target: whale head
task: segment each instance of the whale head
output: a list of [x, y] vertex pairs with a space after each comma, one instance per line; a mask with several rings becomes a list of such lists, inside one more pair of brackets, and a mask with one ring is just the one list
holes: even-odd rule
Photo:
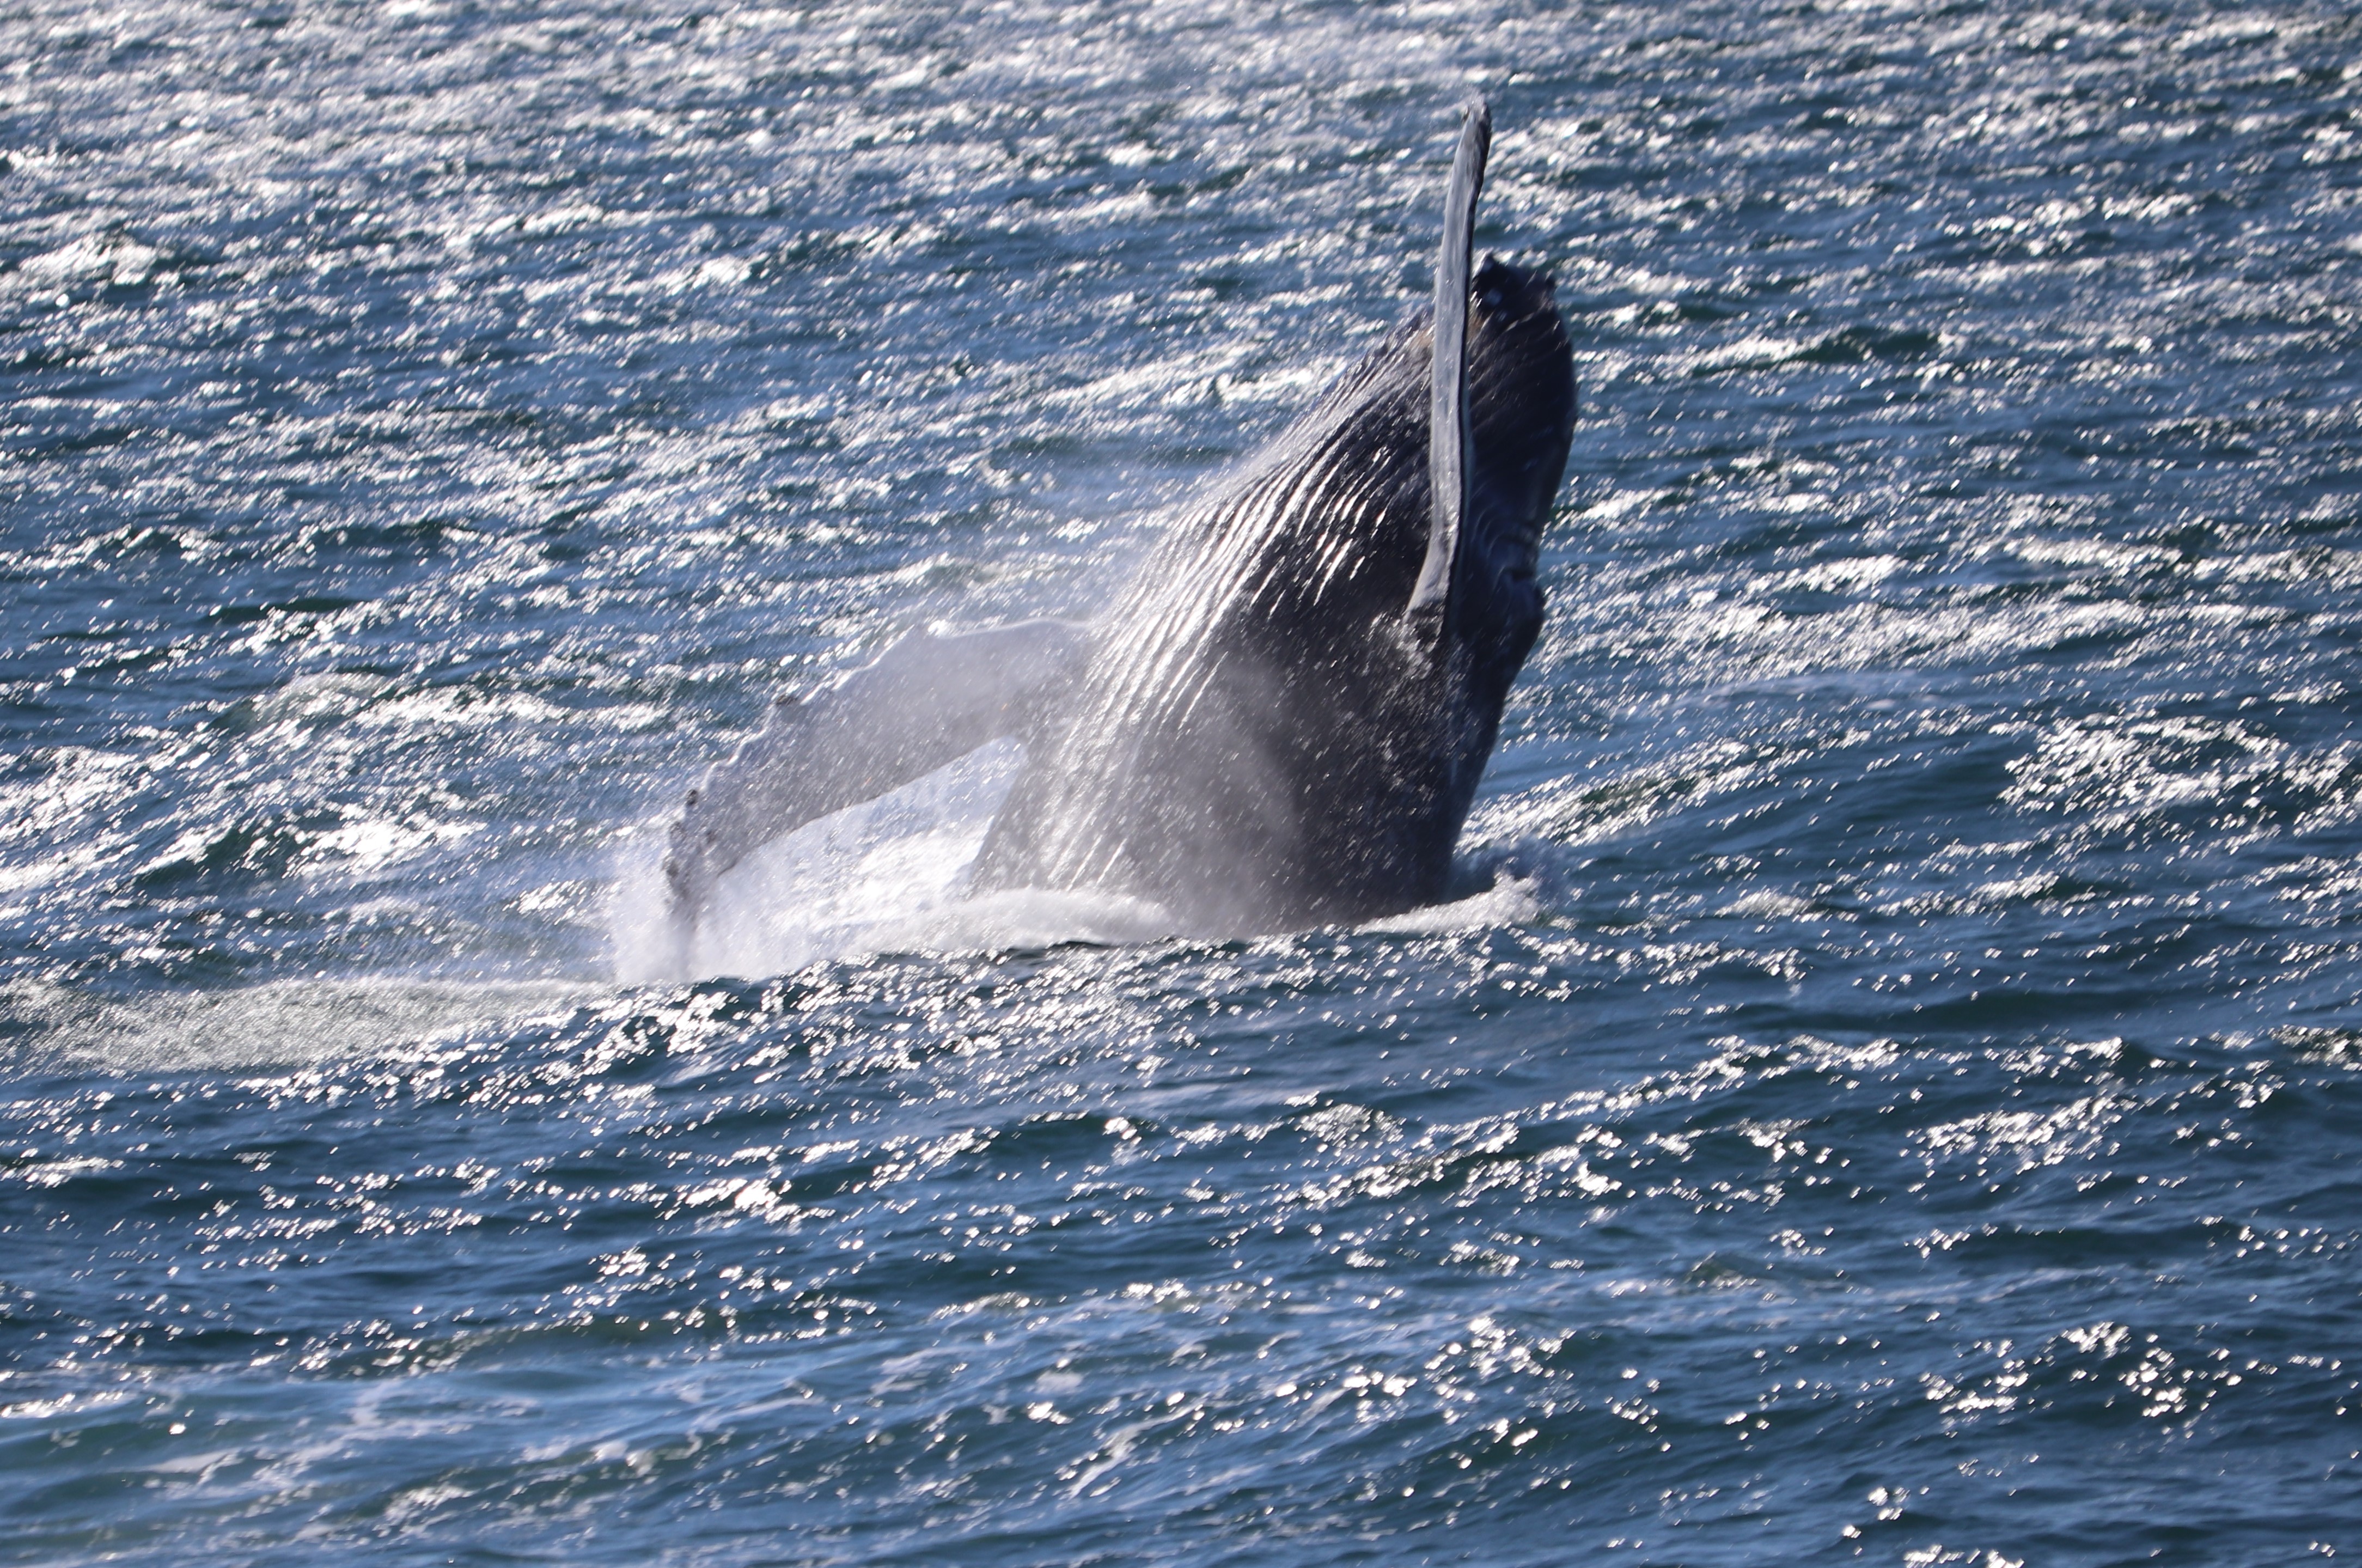
[[1498, 701], [1530, 650], [1543, 621], [1542, 595], [1537, 580], [1541, 537], [1569, 458], [1577, 394], [1571, 348], [1549, 275], [1486, 256], [1471, 279], [1467, 336], [1468, 450], [1463, 508], [1451, 566], [1443, 633], [1483, 702]]

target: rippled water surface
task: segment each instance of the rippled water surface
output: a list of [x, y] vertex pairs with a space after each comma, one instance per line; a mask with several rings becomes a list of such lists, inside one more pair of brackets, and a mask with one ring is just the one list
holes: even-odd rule
[[[2358, 24], [2341, 5], [689, 8], [685, 6], [29, 3], [0, 23], [0, 1559], [10, 1562], [1117, 1563], [2293, 1563], [2362, 1550], [2362, 515], [2357, 515]], [[859, 663], [900, 631], [1103, 604], [1174, 502], [1271, 432], [1424, 290], [1455, 105], [1478, 86], [1500, 124], [1479, 242], [1556, 271], [1584, 408], [1543, 567], [1552, 608], [1463, 845], [1461, 901], [1374, 926], [1229, 943], [1164, 940], [1112, 904], [958, 899], [955, 868], [995, 758], [778, 851], [745, 886], [728, 977], [642, 979], [652, 822], [786, 690]]]

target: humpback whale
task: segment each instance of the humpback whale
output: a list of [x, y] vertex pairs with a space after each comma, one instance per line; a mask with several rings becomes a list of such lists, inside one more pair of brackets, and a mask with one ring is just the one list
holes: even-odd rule
[[891, 790], [1005, 735], [1021, 741], [1025, 759], [978, 852], [971, 887], [1112, 892], [1154, 902], [1188, 931], [1241, 934], [1374, 918], [1439, 900], [1510, 687], [1543, 624], [1539, 542], [1569, 454], [1577, 401], [1571, 350], [1548, 276], [1492, 259], [1472, 267], [1474, 215], [1492, 136], [1488, 105], [1466, 107], [1448, 188], [1432, 304], [1402, 322], [1275, 439], [1181, 509], [1127, 590], [1094, 622], [1034, 621], [957, 635], [910, 633], [868, 667], [811, 697], [778, 701], [763, 728], [692, 790], [670, 827], [665, 867], [675, 933], [687, 942], [718, 878], [755, 849], [798, 826]]

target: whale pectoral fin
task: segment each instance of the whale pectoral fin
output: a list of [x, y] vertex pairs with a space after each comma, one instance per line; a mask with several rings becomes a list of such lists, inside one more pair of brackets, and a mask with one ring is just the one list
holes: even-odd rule
[[1087, 650], [1087, 630], [1073, 623], [1042, 620], [946, 637], [916, 631], [902, 637], [868, 667], [803, 700], [781, 699], [761, 730], [693, 789], [671, 828], [665, 867], [675, 920], [693, 923], [715, 880], [753, 850], [796, 827], [892, 790], [1026, 724], [1031, 715], [1071, 681]]
[[1481, 96], [1467, 106], [1448, 190], [1445, 220], [1436, 271], [1432, 323], [1429, 450], [1430, 534], [1420, 573], [1407, 610], [1407, 619], [1422, 646], [1431, 651], [1440, 640], [1465, 513], [1470, 436], [1466, 344], [1474, 218], [1489, 149], [1491, 124], [1489, 106]]

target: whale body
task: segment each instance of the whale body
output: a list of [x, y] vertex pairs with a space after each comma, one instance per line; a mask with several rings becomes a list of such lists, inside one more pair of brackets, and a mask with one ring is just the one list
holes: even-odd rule
[[1235, 935], [1382, 916], [1443, 896], [1452, 851], [1494, 743], [1508, 690], [1542, 627], [1539, 542], [1569, 454], [1577, 401], [1571, 349], [1548, 277], [1491, 259], [1471, 269], [1473, 214], [1489, 143], [1490, 114], [1480, 102], [1468, 111], [1451, 182], [1433, 304], [1401, 323], [1288, 428], [1178, 513], [1127, 591], [1092, 624], [1039, 620], [955, 636], [909, 634], [872, 665], [811, 698], [779, 702], [763, 730], [692, 790], [670, 834], [666, 867], [675, 928], [687, 941], [717, 878], [764, 842], [922, 776], [1004, 734], [1022, 741], [1026, 758], [977, 855], [973, 886], [1117, 893], [1154, 902], [1187, 931]]

